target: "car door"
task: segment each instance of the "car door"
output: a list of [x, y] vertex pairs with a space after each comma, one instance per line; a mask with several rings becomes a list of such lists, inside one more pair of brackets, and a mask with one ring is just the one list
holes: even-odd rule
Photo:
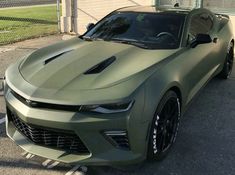
[[217, 41], [209, 43], [197, 45], [195, 48], [190, 47], [190, 45], [193, 41], [196, 38], [197, 34], [209, 34], [214, 40], [214, 34], [213, 30], [214, 26], [213, 17], [209, 13], [203, 12], [204, 13], [199, 13], [192, 16], [190, 22], [189, 21], [188, 41], [188, 45], [186, 53], [185, 51], [184, 60], [185, 70], [184, 82], [188, 92], [187, 102], [189, 102], [192, 98], [210, 78], [212, 75], [216, 70], [217, 61], [213, 58], [215, 58], [215, 54], [216, 44]]

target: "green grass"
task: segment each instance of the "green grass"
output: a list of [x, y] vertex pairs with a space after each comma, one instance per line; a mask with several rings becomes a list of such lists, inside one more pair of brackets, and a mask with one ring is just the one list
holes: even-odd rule
[[32, 38], [43, 36], [56, 33], [58, 32], [57, 27], [57, 23], [56, 6], [38, 6], [36, 7], [30, 7], [10, 9], [1, 9], [0, 12], [0, 45], [7, 44], [27, 39]]

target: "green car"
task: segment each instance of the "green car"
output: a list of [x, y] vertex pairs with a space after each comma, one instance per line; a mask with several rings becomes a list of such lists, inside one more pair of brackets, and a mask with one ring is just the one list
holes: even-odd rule
[[7, 134], [13, 141], [27, 152], [53, 160], [70, 164], [91, 165], [105, 165], [118, 166], [135, 164], [147, 159], [159, 160], [165, 157], [172, 147], [175, 141], [179, 126], [179, 121], [191, 100], [204, 85], [213, 77], [217, 75], [226, 80], [231, 73], [233, 62], [233, 54], [234, 42], [231, 23], [229, 17], [225, 15], [215, 14], [206, 9], [160, 8], [153, 6], [136, 6], [119, 9], [109, 14], [96, 24], [88, 24], [88, 30], [84, 35], [40, 49], [9, 67], [6, 71], [4, 85], [4, 93], [6, 101], [7, 115], [6, 123], [7, 129]]

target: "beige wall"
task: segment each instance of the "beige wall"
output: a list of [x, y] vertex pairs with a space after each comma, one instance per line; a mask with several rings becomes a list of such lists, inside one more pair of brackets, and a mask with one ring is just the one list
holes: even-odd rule
[[230, 16], [233, 26], [233, 31], [235, 37], [235, 16]]
[[109, 13], [115, 9], [127, 6], [140, 5], [151, 5], [153, 2], [153, 0], [94, 0], [90, 1], [86, 0], [77, 0], [77, 12], [75, 22], [76, 20], [76, 25], [78, 29], [76, 32], [77, 33], [81, 34], [85, 32], [86, 30], [86, 25], [89, 23], [95, 23]]
[[[95, 23], [106, 15], [110, 12], [118, 8], [125, 7], [125, 6], [142, 5], [150, 5], [154, 4], [155, 0], [91, 0], [93, 1], [85, 0], [62, 0], [62, 9], [61, 24], [61, 28], [62, 32], [71, 32], [71, 31], [79, 34], [83, 34], [86, 30], [86, 25], [91, 22]], [[74, 24], [72, 23], [71, 16], [71, 10], [72, 12], [71, 6], [71, 2], [74, 2], [74, 5], [77, 10], [74, 10]], [[234, 16], [230, 16], [231, 19], [233, 24], [234, 34], [235, 36], [235, 14]], [[180, 0], [180, 2], [188, 2], [188, 1], [192, 3], [195, 1], [193, 0]], [[212, 0], [203, 0], [206, 2]], [[160, 0], [163, 1], [165, 0]]]

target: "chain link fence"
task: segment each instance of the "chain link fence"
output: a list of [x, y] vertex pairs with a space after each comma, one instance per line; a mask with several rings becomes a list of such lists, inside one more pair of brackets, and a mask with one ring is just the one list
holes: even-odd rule
[[61, 14], [57, 12], [60, 11], [60, 5], [58, 5], [59, 1], [55, 0], [0, 0], [0, 45], [10, 44], [11, 43], [37, 37], [48, 35], [55, 34], [59, 32], [58, 23], [58, 16]]

